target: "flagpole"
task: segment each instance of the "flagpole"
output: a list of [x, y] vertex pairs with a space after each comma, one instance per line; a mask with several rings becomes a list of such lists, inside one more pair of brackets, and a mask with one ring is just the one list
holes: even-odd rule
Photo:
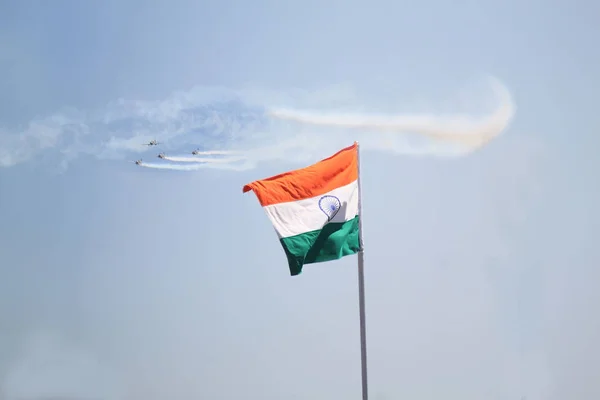
[[359, 241], [358, 264], [358, 278], [359, 300], [360, 330], [361, 356], [361, 367], [362, 389], [362, 400], [368, 400], [367, 360], [366, 337], [365, 293], [364, 282], [364, 247], [362, 233], [362, 222], [363, 218], [362, 213], [361, 173], [360, 168], [360, 156], [359, 143], [355, 142], [357, 149], [357, 160], [358, 176], [357, 180], [358, 186], [359, 225]]

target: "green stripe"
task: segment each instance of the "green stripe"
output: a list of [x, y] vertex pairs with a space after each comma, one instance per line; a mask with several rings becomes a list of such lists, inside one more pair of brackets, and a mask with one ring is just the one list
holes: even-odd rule
[[359, 250], [359, 215], [353, 219], [342, 223], [330, 223], [326, 225], [321, 229], [281, 239], [280, 241], [287, 256], [290, 272], [292, 276], [300, 274], [304, 265], [307, 264], [336, 260], [349, 255], [356, 254]]

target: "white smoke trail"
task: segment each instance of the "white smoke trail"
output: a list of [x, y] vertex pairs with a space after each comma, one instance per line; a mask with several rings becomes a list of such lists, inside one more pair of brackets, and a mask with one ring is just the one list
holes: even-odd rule
[[211, 151], [203, 151], [195, 153], [198, 155], [229, 155], [238, 154], [238, 152], [234, 151], [218, 151], [215, 150]]
[[[395, 116], [385, 115], [336, 114], [290, 108], [272, 108], [267, 112], [272, 118], [319, 126], [350, 129], [355, 130], [353, 140], [359, 133], [369, 143], [369, 147], [380, 149], [393, 147], [391, 133], [402, 134], [411, 134], [459, 145], [469, 152], [485, 145], [506, 129], [514, 116], [515, 108], [508, 90], [498, 81], [491, 79], [494, 91], [500, 100], [500, 107], [489, 116], [478, 120], [468, 116], [454, 116], [412, 115], [399, 115]], [[430, 148], [419, 150], [403, 142], [396, 150], [401, 153], [408, 154], [437, 154], [436, 150]], [[386, 135], [377, 135], [375, 131], [386, 133]]]
[[177, 162], [200, 163], [219, 163], [217, 164], [226, 163], [230, 163], [238, 161], [245, 160], [247, 157], [235, 157], [215, 159], [213, 158], [191, 157], [170, 156], [165, 156], [164, 159], [170, 161]]
[[[193, 163], [199, 166], [171, 165], [157, 165], [150, 168], [190, 171], [208, 168], [243, 170], [251, 168], [261, 162], [280, 160], [302, 163], [322, 157], [358, 139], [364, 150], [389, 151], [404, 155], [441, 156], [455, 156], [471, 152], [485, 145], [500, 134], [509, 124], [515, 112], [515, 108], [508, 90], [500, 82], [492, 80], [493, 88], [500, 101], [500, 106], [486, 118], [475, 118], [463, 115], [453, 116], [418, 115], [374, 115], [353, 113], [341, 114], [302, 110], [293, 107], [283, 108], [272, 107], [268, 109], [269, 123], [261, 126], [261, 131], [249, 130], [231, 142], [219, 145], [235, 146], [237, 151], [206, 151], [198, 153], [206, 155], [242, 153], [242, 158], [230, 157], [219, 159], [205, 157], [173, 156], [164, 158], [172, 162]], [[430, 140], [425, 143], [412, 143], [402, 137], [412, 135]], [[310, 126], [306, 128], [289, 122], [294, 122]], [[249, 161], [242, 165], [236, 163], [243, 160]]]
[[157, 169], [169, 170], [188, 171], [195, 171], [204, 169], [209, 168], [214, 168], [238, 171], [242, 171], [254, 168], [255, 164], [251, 162], [247, 161], [246, 163], [239, 165], [222, 163], [222, 164], [209, 163], [205, 163], [177, 164], [167, 164], [143, 163], [139, 165], [146, 168]]
[[[57, 162], [66, 170], [68, 163], [83, 155], [105, 159], [122, 160], [149, 150], [143, 143], [155, 139], [167, 148], [178, 152], [183, 147], [199, 146], [221, 150], [198, 151], [199, 159], [171, 157], [170, 161], [203, 164], [202, 157], [225, 158], [229, 156], [245, 156], [255, 163], [279, 161], [302, 163], [322, 157], [358, 140], [363, 150], [383, 151], [406, 155], [445, 156], [449, 152], [463, 154], [485, 145], [507, 128], [513, 116], [515, 108], [508, 92], [500, 82], [494, 81], [495, 92], [501, 95], [501, 107], [487, 119], [475, 119], [470, 116], [447, 117], [434, 115], [372, 115], [354, 112], [345, 114], [330, 112], [326, 110], [355, 110], [373, 105], [366, 99], [364, 104], [357, 103], [363, 96], [336, 88], [324, 96], [322, 91], [269, 92], [258, 89], [235, 91], [198, 87], [186, 92], [177, 92], [161, 101], [118, 100], [99, 110], [69, 110], [29, 121], [24, 130], [9, 131], [0, 127], [0, 168], [28, 162], [44, 163]], [[154, 168], [189, 170], [197, 167], [164, 167], [157, 164]], [[232, 160], [218, 164], [227, 168]], [[212, 100], [206, 96], [208, 92], [215, 96]]]

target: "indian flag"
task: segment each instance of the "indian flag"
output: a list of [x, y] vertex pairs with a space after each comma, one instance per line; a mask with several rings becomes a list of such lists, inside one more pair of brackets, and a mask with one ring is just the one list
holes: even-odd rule
[[252, 182], [243, 187], [243, 192], [253, 191], [274, 227], [287, 257], [291, 276], [300, 274], [304, 265], [314, 263], [330, 261], [354, 254], [361, 250], [359, 215], [359, 199], [358, 142], [353, 145], [343, 149], [332, 156], [308, 167], [283, 173], [272, 177]]

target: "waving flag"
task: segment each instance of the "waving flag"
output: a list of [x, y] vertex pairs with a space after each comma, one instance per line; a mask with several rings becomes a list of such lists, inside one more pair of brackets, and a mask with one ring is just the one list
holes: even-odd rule
[[330, 157], [307, 167], [287, 172], [268, 178], [252, 182], [243, 187], [243, 192], [253, 191], [274, 227], [287, 257], [290, 272], [292, 276], [300, 274], [305, 264], [324, 262], [339, 259], [345, 256], [355, 254], [361, 250], [359, 215], [360, 206], [358, 144], [355, 143]]

